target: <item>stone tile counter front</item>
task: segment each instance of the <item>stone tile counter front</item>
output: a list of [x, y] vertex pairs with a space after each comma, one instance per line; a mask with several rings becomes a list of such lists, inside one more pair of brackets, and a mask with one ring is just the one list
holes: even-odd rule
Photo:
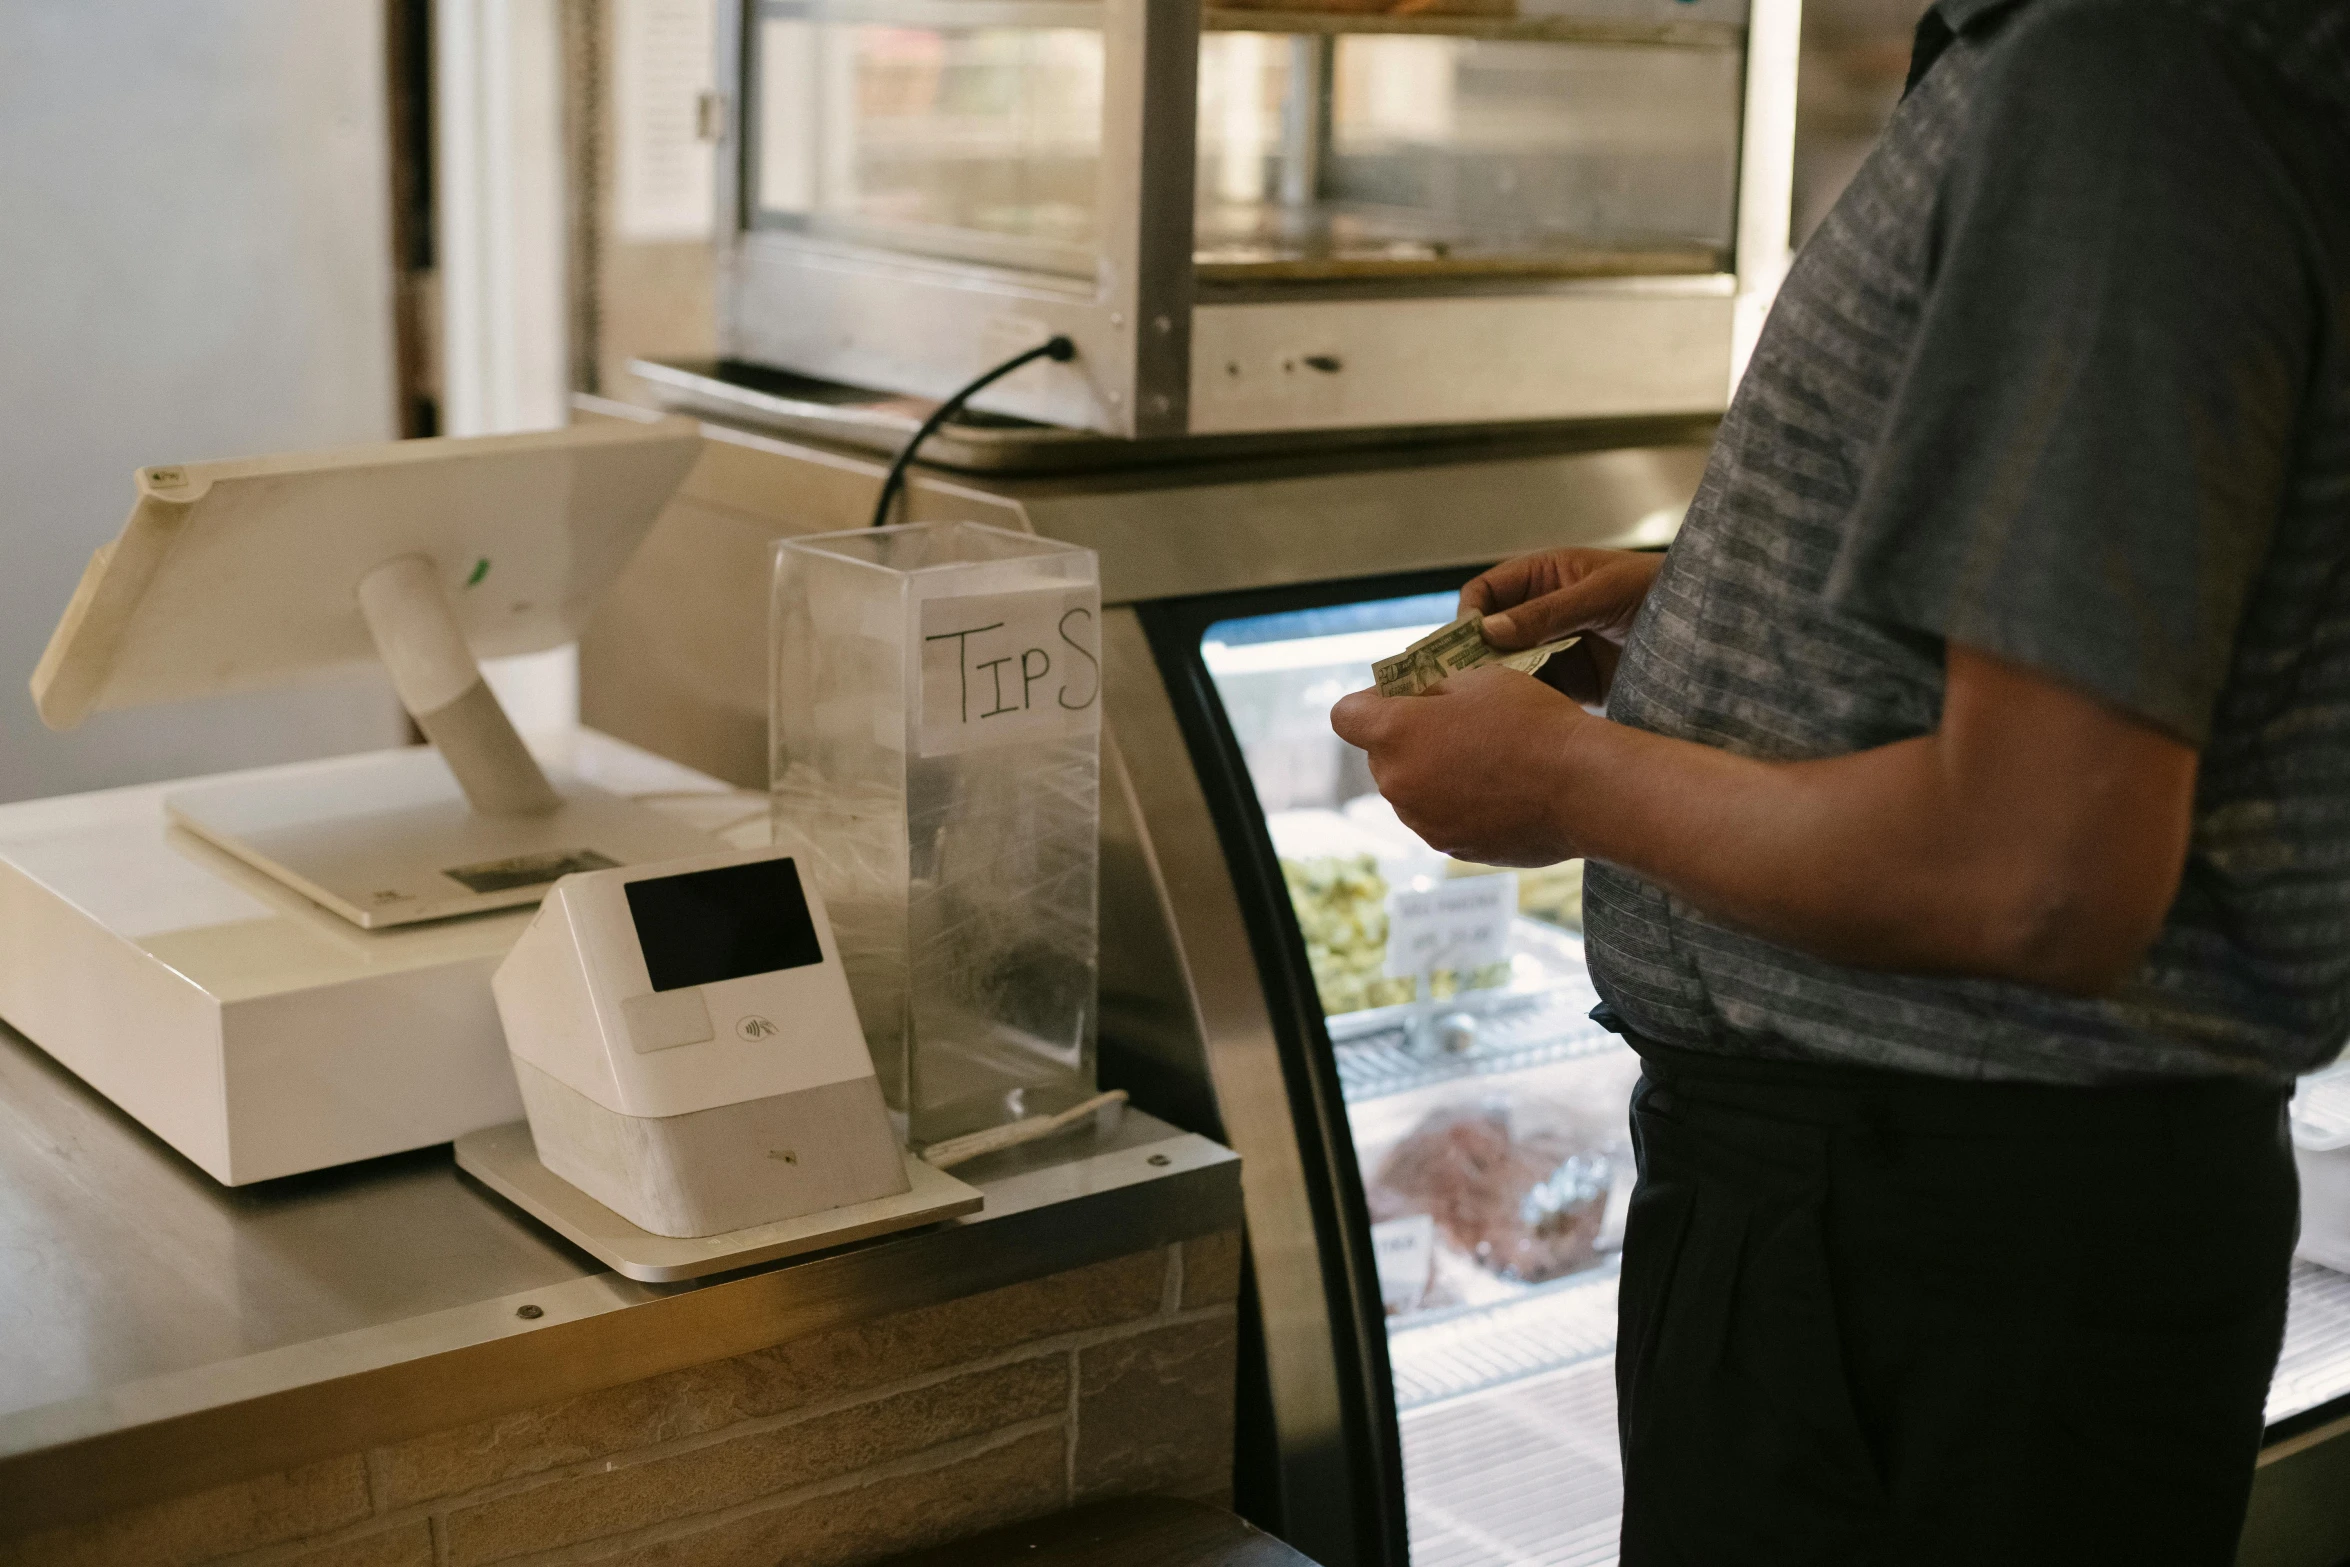
[[[1134, 1114], [1113, 1137], [1009, 1153], [960, 1169], [988, 1193], [988, 1209], [966, 1221], [689, 1287], [632, 1285], [563, 1250], [543, 1281], [487, 1299], [184, 1367], [25, 1407], [15, 1352], [0, 1346], [0, 1564], [289, 1567], [552, 1567], [556, 1564], [854, 1564], [1112, 1495], [1228, 1497], [1241, 1245], [1236, 1161], [1215, 1146]], [[303, 1225], [274, 1201], [221, 1191], [150, 1143], [165, 1201], [151, 1228], [206, 1205], [229, 1222], [195, 1227], [197, 1253], [225, 1234], [231, 1272], [181, 1296], [198, 1313], [281, 1293], [304, 1259], [270, 1250], [344, 1226], [379, 1226], [378, 1265], [448, 1268], [471, 1253], [485, 1284], [512, 1283], [516, 1259], [484, 1245], [485, 1226], [527, 1223], [426, 1155], [335, 1174]], [[16, 1038], [0, 1032], [0, 1114], [40, 1118], [65, 1139], [0, 1153], [0, 1235], [123, 1182], [124, 1161], [96, 1188], [57, 1159], [88, 1161], [91, 1138], [143, 1136]], [[173, 1292], [153, 1281], [84, 1319], [140, 1318]], [[312, 1255], [307, 1282], [329, 1293], [354, 1257], [331, 1246]], [[50, 1275], [50, 1293], [108, 1271], [69, 1262]], [[157, 1257], [187, 1285], [203, 1258]], [[23, 1280], [0, 1288], [11, 1313], [31, 1307]], [[135, 1365], [137, 1346], [87, 1345]]]

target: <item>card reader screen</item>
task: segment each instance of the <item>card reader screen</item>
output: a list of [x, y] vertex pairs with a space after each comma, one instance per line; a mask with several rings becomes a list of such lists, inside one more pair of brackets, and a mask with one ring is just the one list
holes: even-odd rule
[[780, 858], [666, 877], [631, 881], [623, 886], [654, 991], [658, 992], [821, 963], [821, 947], [793, 859]]

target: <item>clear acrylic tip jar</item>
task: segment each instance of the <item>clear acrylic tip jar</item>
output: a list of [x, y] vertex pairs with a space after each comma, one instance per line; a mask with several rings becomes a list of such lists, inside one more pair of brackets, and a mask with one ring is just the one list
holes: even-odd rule
[[776, 842], [796, 849], [825, 900], [884, 1094], [915, 1146], [1075, 1105], [1095, 1092], [1100, 716], [1100, 585], [1094, 552], [973, 522], [872, 528], [788, 539], [777, 546], [772, 623], [771, 786]]

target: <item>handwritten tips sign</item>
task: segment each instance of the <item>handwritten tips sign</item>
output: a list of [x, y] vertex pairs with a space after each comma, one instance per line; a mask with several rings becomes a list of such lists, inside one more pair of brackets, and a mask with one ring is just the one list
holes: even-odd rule
[[1499, 873], [1444, 880], [1425, 890], [1396, 890], [1388, 897], [1389, 932], [1383, 972], [1390, 978], [1413, 978], [1440, 970], [1465, 971], [1501, 961], [1507, 956], [1511, 923], [1517, 910], [1518, 884], [1515, 874]]
[[940, 756], [993, 745], [1089, 735], [1099, 727], [1101, 684], [1099, 590], [1089, 585], [923, 600], [919, 607], [920, 658], [918, 748], [922, 756]]

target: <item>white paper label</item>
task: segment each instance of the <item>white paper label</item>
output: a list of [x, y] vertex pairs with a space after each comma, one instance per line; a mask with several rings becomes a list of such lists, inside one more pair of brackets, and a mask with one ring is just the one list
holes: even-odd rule
[[700, 98], [712, 88], [714, 23], [712, 0], [620, 0], [614, 10], [612, 126], [615, 146], [615, 227], [621, 239], [637, 241], [709, 240], [715, 222], [715, 147], [700, 136]]
[[1072, 586], [998, 594], [926, 599], [920, 605], [921, 658], [919, 748], [923, 756], [940, 756], [992, 745], [1087, 735], [1098, 729], [1101, 688], [1098, 589]]
[[1389, 925], [1384, 972], [1390, 978], [1413, 978], [1439, 970], [1466, 971], [1505, 960], [1511, 923], [1517, 911], [1518, 883], [1515, 874], [1501, 873], [1445, 880], [1424, 891], [1398, 890], [1390, 894], [1387, 906]]
[[1415, 1309], [1424, 1301], [1431, 1279], [1435, 1242], [1435, 1221], [1430, 1214], [1411, 1214], [1371, 1225], [1376, 1271], [1383, 1303], [1388, 1310], [1400, 1312]]

